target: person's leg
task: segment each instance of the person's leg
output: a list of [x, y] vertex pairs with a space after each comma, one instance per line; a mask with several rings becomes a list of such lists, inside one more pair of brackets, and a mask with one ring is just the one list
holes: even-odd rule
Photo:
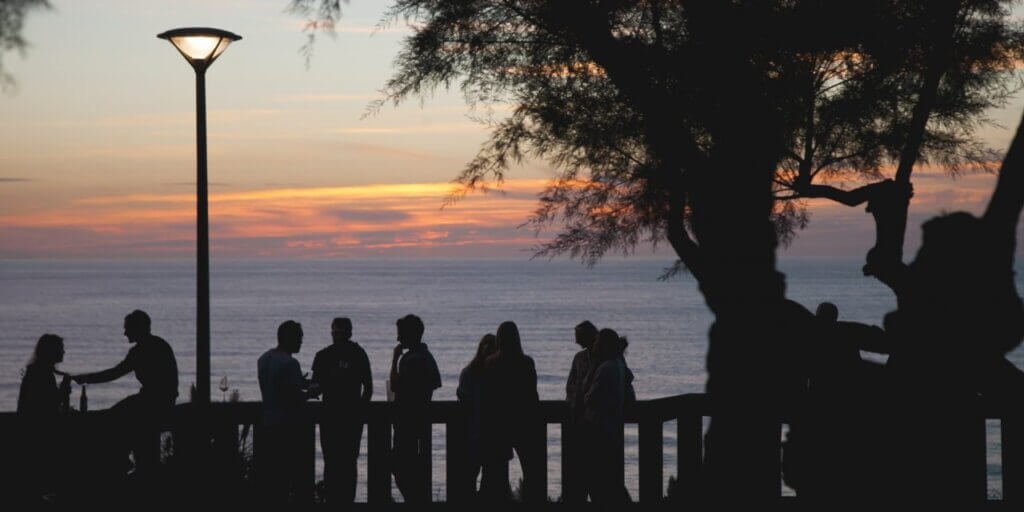
[[395, 424], [392, 454], [393, 473], [395, 478], [395, 483], [402, 496], [404, 501], [409, 502], [411, 496], [410, 477], [410, 459], [413, 459], [408, 452], [416, 450], [410, 450], [410, 446], [415, 446], [415, 440], [410, 438], [407, 432], [407, 427], [403, 425]]
[[580, 433], [576, 426], [563, 423], [564, 427], [562, 435], [562, 448], [564, 455], [562, 462], [566, 469], [562, 472], [565, 476], [562, 486], [562, 503], [581, 503], [586, 501], [586, 497], [581, 474], [584, 465], [580, 461], [581, 454], [579, 447], [581, 443], [578, 437]]
[[361, 420], [347, 422], [344, 428], [343, 437], [338, 455], [339, 457], [336, 467], [336, 476], [337, 483], [332, 490], [336, 490], [339, 503], [352, 503], [354, 499], [358, 475], [358, 462], [363, 428], [363, 424]]
[[[141, 430], [146, 421], [147, 411], [146, 402], [142, 394], [133, 394], [123, 399], [110, 408], [108, 418], [113, 424], [108, 427], [111, 434], [112, 444], [115, 448], [116, 456], [123, 461], [123, 467], [125, 471], [133, 469], [133, 465], [128, 459], [130, 454], [141, 445], [142, 439]], [[139, 453], [135, 452], [134, 469], [139, 471], [140, 467]]]
[[485, 458], [482, 468], [482, 476], [480, 490], [480, 497], [484, 500], [492, 502], [501, 502], [508, 501], [511, 496], [511, 491], [509, 481], [508, 461], [503, 457], [492, 457]]
[[256, 463], [257, 461], [259, 487], [266, 504], [278, 505], [286, 503], [289, 487], [288, 464], [287, 448], [284, 443], [285, 437], [281, 427], [266, 426], [261, 429], [257, 438]]
[[532, 446], [525, 438], [520, 438], [515, 444], [514, 448], [519, 460], [522, 472], [523, 483], [521, 491], [522, 495], [521, 498], [524, 502], [533, 503], [542, 503], [546, 502], [546, 489], [539, 489], [539, 479], [537, 473], [540, 467], [539, 460], [538, 446]]
[[335, 421], [325, 419], [320, 425], [320, 439], [322, 454], [324, 462], [324, 486], [327, 503], [335, 503], [338, 499], [338, 475], [336, 472], [336, 466], [339, 462], [337, 431], [338, 427]]
[[173, 411], [173, 401], [159, 400], [144, 397], [140, 405], [143, 410], [143, 416], [135, 424], [136, 432], [133, 449], [135, 456], [137, 470], [147, 477], [154, 475], [159, 468], [161, 448], [161, 433], [167, 425]]

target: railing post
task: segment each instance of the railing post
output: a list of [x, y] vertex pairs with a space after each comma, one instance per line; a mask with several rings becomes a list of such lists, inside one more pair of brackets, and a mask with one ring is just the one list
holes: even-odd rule
[[422, 426], [421, 439], [425, 441], [425, 446], [421, 446], [419, 463], [422, 467], [422, 471], [425, 476], [423, 484], [426, 488], [424, 491], [428, 502], [433, 502], [433, 496], [432, 453], [432, 422], [426, 421]]
[[[467, 501], [472, 494], [471, 484], [471, 477], [468, 459], [470, 455], [467, 451], [467, 438], [469, 434], [465, 420], [462, 414], [457, 414], [446, 423], [446, 497], [448, 502], [459, 503]], [[461, 409], [456, 410], [461, 413]]]
[[523, 498], [524, 502], [538, 504], [546, 503], [547, 499], [547, 423], [539, 414], [537, 420], [528, 427], [525, 449], [529, 452], [520, 460], [525, 473], [532, 475], [529, 481], [524, 480]]
[[315, 479], [316, 425], [312, 420], [301, 427], [301, 465], [303, 473], [302, 477], [299, 481], [299, 487], [296, 491], [299, 503], [312, 503], [314, 498], [315, 486]]
[[639, 499], [641, 503], [650, 504], [659, 502], [663, 497], [663, 424], [660, 418], [642, 418], [639, 424], [639, 476], [640, 480]]
[[391, 425], [384, 405], [376, 409], [371, 405], [370, 411], [381, 411], [377, 414], [370, 414], [368, 422], [368, 445], [367, 456], [368, 478], [368, 503], [383, 504], [391, 501], [391, 469], [390, 465], [391, 437]]
[[1020, 413], [1005, 408], [1001, 420], [1002, 464], [1003, 490], [1003, 498], [1007, 503], [1018, 504], [1024, 503], [1024, 422]]
[[703, 454], [703, 419], [701, 415], [690, 412], [689, 414], [679, 414], [677, 426], [677, 491], [681, 502], [695, 504], [699, 501], [701, 471]]
[[560, 449], [561, 457], [561, 499], [563, 503], [571, 503], [577, 501], [580, 494], [578, 487], [580, 475], [572, 473], [579, 470], [572, 465], [578, 462], [572, 459], [575, 455], [575, 443], [578, 442], [576, 432], [572, 424], [571, 419], [566, 418], [561, 422], [561, 445]]
[[976, 401], [974, 406], [969, 410], [972, 415], [970, 435], [971, 435], [970, 458], [972, 469], [971, 485], [973, 494], [982, 504], [987, 498], [988, 485], [987, 480], [987, 433], [986, 416]]

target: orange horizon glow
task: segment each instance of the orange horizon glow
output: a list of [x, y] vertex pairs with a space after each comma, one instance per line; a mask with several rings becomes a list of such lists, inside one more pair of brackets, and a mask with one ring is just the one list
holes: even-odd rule
[[[515, 255], [544, 241], [529, 227], [520, 228], [537, 206], [537, 195], [550, 181], [541, 179], [508, 180], [494, 193], [472, 193], [443, 209], [444, 200], [455, 189], [451, 183], [444, 182], [315, 187], [287, 187], [211, 193], [209, 197], [213, 255], [233, 257], [332, 257], [500, 255]], [[195, 228], [195, 197], [193, 193], [143, 194], [136, 193], [75, 198], [40, 211], [0, 215], [0, 257], [98, 257], [134, 255], [180, 257], [194, 252]], [[982, 211], [994, 185], [994, 174], [971, 174], [959, 177], [957, 186], [951, 188], [948, 177], [936, 172], [915, 172], [915, 192], [910, 213], [921, 215], [953, 210]], [[807, 200], [813, 220], [810, 229], [839, 229], [868, 240], [873, 236], [873, 224], [862, 208], [848, 208], [826, 199]]]
[[[333, 187], [296, 187], [210, 193], [211, 240], [215, 254], [219, 246], [232, 255], [269, 256], [284, 254], [299, 256], [325, 256], [373, 254], [392, 249], [430, 249], [475, 246], [527, 246], [537, 243], [530, 230], [517, 230], [536, 206], [536, 195], [547, 182], [543, 180], [509, 180], [495, 193], [470, 195], [442, 209], [443, 200], [453, 191], [452, 183], [379, 184]], [[10, 252], [23, 242], [67, 255], [102, 253], [105, 246], [114, 251], [128, 243], [133, 253], [166, 252], [169, 256], [192, 250], [195, 225], [195, 197], [192, 193], [111, 195], [79, 198], [42, 212], [0, 215], [0, 224], [7, 233], [0, 244], [0, 254]], [[73, 231], [78, 241], [62, 244], [58, 233]]]

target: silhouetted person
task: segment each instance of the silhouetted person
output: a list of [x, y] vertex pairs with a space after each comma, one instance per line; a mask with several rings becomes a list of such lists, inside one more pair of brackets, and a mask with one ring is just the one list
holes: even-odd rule
[[625, 376], [624, 401], [624, 407], [632, 406], [637, 401], [635, 389], [633, 384], [635, 377], [633, 373], [630, 369], [625, 359], [625, 353], [629, 345], [627, 338], [624, 335], [619, 338], [619, 347], [618, 345], [619, 356], [622, 361]]
[[819, 369], [817, 385], [831, 388], [829, 392], [836, 392], [851, 395], [863, 392], [866, 386], [879, 384], [871, 381], [880, 378], [881, 365], [862, 360], [861, 351], [883, 354], [888, 354], [890, 349], [885, 331], [876, 326], [854, 322], [838, 320], [838, 308], [830, 302], [822, 302], [817, 308], [815, 315], [819, 340], [815, 347], [817, 359], [815, 367]]
[[126, 316], [124, 322], [124, 334], [132, 346], [124, 360], [112, 368], [98, 372], [75, 375], [71, 377], [79, 384], [86, 384], [110, 382], [133, 372], [141, 385], [139, 392], [120, 401], [110, 409], [114, 419], [126, 427], [126, 431], [118, 437], [120, 441], [128, 441], [130, 450], [134, 452], [137, 472], [150, 473], [159, 462], [159, 434], [169, 418], [178, 395], [178, 368], [173, 350], [165, 340], [152, 334], [150, 317], [144, 311], [136, 310]]
[[278, 504], [289, 501], [289, 494], [295, 492], [298, 501], [305, 501], [309, 496], [308, 483], [302, 478], [305, 474], [302, 457], [303, 428], [308, 425], [308, 419], [303, 411], [303, 407], [310, 394], [298, 362], [292, 355], [300, 351], [304, 331], [299, 323], [290, 320], [281, 323], [277, 331], [277, 346], [265, 352], [257, 361], [258, 378], [262, 399], [262, 428], [258, 434], [259, 446], [256, 456], [260, 478], [260, 488], [268, 501]]
[[481, 414], [483, 385], [486, 359], [496, 351], [496, 337], [492, 334], [485, 334], [480, 341], [475, 356], [471, 361], [460, 373], [457, 394], [458, 401], [468, 409], [468, 432], [465, 449], [468, 458], [466, 467], [468, 472], [463, 476], [465, 481], [461, 483], [466, 491], [476, 494], [476, 482], [481, 470], [483, 461], [481, 454]]
[[372, 395], [372, 375], [367, 354], [358, 344], [352, 341], [352, 322], [347, 318], [335, 318], [331, 325], [332, 345], [320, 350], [315, 356], [312, 368], [313, 373], [312, 380], [323, 394], [323, 417], [320, 427], [320, 438], [324, 461], [324, 477], [329, 503], [350, 503], [354, 500], [357, 477], [357, 466], [363, 427], [366, 420], [366, 410]]
[[[69, 411], [70, 377], [56, 369], [55, 365], [63, 361], [65, 349], [62, 337], [46, 333], [38, 339], [32, 358], [25, 367], [19, 392], [17, 406], [20, 430], [16, 442], [21, 465], [17, 480], [23, 483], [11, 488], [22, 496], [28, 505], [40, 503], [44, 495], [54, 491], [63, 472], [61, 459], [65, 442], [60, 417]], [[57, 385], [55, 374], [64, 375], [61, 384]]]
[[625, 345], [613, 329], [600, 329], [594, 349], [594, 369], [587, 380], [587, 386], [584, 398], [584, 414], [582, 424], [586, 433], [587, 464], [589, 469], [587, 482], [591, 498], [595, 503], [614, 504], [628, 502], [629, 498], [625, 491], [623, 476], [623, 432], [624, 410], [627, 392], [627, 374], [622, 352]]
[[[70, 376], [56, 369], [56, 365], [63, 361], [65, 351], [63, 338], [53, 334], [45, 334], [38, 339], [32, 358], [25, 368], [18, 396], [17, 411], [21, 417], [49, 421], [68, 411], [70, 392]], [[55, 375], [63, 375], [61, 384], [58, 388]]]
[[797, 491], [800, 497], [824, 500], [857, 496], [860, 481], [878, 460], [877, 443], [869, 441], [884, 431], [884, 423], [876, 419], [885, 384], [883, 366], [861, 358], [861, 350], [879, 353], [889, 353], [885, 332], [876, 326], [838, 320], [838, 308], [830, 302], [823, 302], [817, 307], [811, 332], [814, 339], [807, 346], [806, 374], [808, 379], [807, 400], [801, 415], [803, 424], [792, 425], [787, 440], [784, 474], [787, 483]]
[[508, 474], [508, 464], [514, 449], [519, 458], [522, 469], [524, 497], [531, 500], [538, 491], [535, 487], [536, 473], [539, 469], [537, 447], [531, 445], [529, 435], [535, 427], [536, 408], [539, 401], [535, 364], [532, 358], [524, 354], [518, 329], [515, 323], [506, 320], [496, 330], [496, 351], [484, 361], [484, 379], [481, 401], [482, 451], [484, 459], [480, 494], [490, 500], [508, 500], [511, 495]]
[[390, 374], [390, 385], [395, 397], [394, 450], [396, 483], [406, 503], [424, 503], [430, 501], [429, 473], [422, 459], [430, 456], [431, 450], [430, 425], [426, 418], [433, 391], [441, 386], [440, 372], [435, 361], [426, 344], [422, 342], [424, 324], [420, 318], [411, 314], [396, 320], [398, 345], [394, 348]]
[[586, 488], [583, 444], [578, 426], [583, 414], [583, 399], [585, 392], [585, 381], [592, 368], [593, 346], [597, 337], [598, 329], [589, 321], [585, 320], [574, 327], [574, 342], [582, 348], [574, 355], [566, 384], [566, 401], [569, 406], [571, 418], [566, 424], [567, 432], [563, 433], [563, 450], [566, 450], [566, 456], [563, 461], [568, 467], [565, 473], [567, 478], [563, 485], [563, 503], [578, 503], [586, 500]]

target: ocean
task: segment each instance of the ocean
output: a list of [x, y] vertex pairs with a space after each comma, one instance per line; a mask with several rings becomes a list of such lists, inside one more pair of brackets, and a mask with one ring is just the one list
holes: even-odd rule
[[[479, 339], [507, 319], [518, 323], [525, 351], [536, 360], [541, 399], [563, 399], [565, 380], [576, 347], [572, 327], [587, 318], [599, 327], [612, 327], [631, 341], [626, 358], [637, 379], [633, 382], [640, 400], [703, 391], [705, 377], [706, 334], [712, 319], [692, 278], [684, 274], [666, 282], [657, 279], [671, 262], [645, 259], [611, 259], [589, 269], [573, 260], [278, 260], [212, 261], [211, 268], [211, 378], [215, 402], [226, 398], [217, 385], [225, 377], [229, 391], [237, 390], [242, 400], [259, 400], [255, 367], [258, 356], [276, 344], [276, 327], [286, 319], [301, 322], [306, 336], [297, 358], [306, 372], [316, 351], [330, 343], [329, 327], [333, 316], [352, 318], [355, 339], [368, 353], [374, 375], [374, 399], [382, 400], [395, 337], [395, 319], [413, 312], [426, 324], [424, 339], [439, 364], [443, 384], [433, 397], [438, 400], [454, 400], [459, 372], [472, 357]], [[133, 309], [143, 309], [151, 315], [154, 333], [170, 342], [178, 358], [182, 401], [195, 377], [195, 262], [186, 261], [1, 260], [0, 275], [0, 411], [15, 410], [21, 371], [41, 333], [55, 333], [65, 338], [66, 358], [60, 368], [71, 373], [101, 370], [118, 363], [130, 347], [123, 335], [123, 317]], [[812, 310], [823, 300], [838, 304], [841, 319], [876, 324], [896, 305], [891, 292], [876, 281], [862, 276], [859, 261], [783, 260], [779, 266], [787, 276], [788, 296]], [[90, 409], [107, 408], [139, 387], [132, 376], [117, 381], [88, 387]], [[989, 427], [989, 465], [991, 493], [1000, 493], [998, 424]], [[627, 488], [637, 496], [636, 426], [627, 426]], [[549, 495], [559, 495], [558, 432], [549, 428]], [[675, 473], [675, 424], [665, 423], [665, 478]], [[435, 426], [435, 486], [443, 489], [443, 426]], [[365, 456], [361, 459], [359, 499], [365, 499]], [[1024, 352], [1017, 350], [1010, 358], [1024, 368]], [[519, 473], [518, 464], [512, 464], [513, 480]]]

